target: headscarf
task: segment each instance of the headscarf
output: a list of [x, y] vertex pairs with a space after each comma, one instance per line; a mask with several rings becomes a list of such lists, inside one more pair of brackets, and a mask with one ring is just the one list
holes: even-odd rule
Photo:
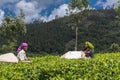
[[94, 49], [94, 45], [91, 43], [87, 41], [86, 43], [85, 41], [86, 46], [87, 44], [90, 49]]
[[22, 47], [27, 47], [29, 45], [25, 42], [24, 42], [18, 47], [17, 52], [19, 53], [22, 49]]

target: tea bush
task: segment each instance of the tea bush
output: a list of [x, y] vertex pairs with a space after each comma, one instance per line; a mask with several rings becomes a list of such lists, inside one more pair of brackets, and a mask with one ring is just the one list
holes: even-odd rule
[[116, 54], [111, 53], [112, 54], [108, 53], [104, 54], [97, 54], [91, 59], [80, 59], [76, 60], [72, 59], [71, 60], [65, 59], [61, 59], [60, 56], [54, 56], [50, 55], [42, 57], [36, 57], [30, 59], [34, 62], [30, 63], [20, 62], [18, 64], [6, 63], [0, 63], [0, 80], [120, 80], [120, 53], [114, 53]]

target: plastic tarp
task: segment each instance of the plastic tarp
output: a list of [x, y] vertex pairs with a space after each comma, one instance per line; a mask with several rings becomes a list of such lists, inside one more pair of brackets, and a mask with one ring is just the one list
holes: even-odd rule
[[5, 53], [7, 54], [0, 55], [0, 62], [9, 62], [14, 63], [18, 63], [19, 60], [18, 59], [13, 53]]
[[61, 56], [61, 58], [72, 59], [76, 59], [85, 58], [85, 53], [82, 51], [68, 51], [68, 52]]

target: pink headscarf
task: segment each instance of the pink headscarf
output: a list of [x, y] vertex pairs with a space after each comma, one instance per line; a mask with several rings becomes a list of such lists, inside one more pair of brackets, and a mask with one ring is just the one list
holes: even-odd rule
[[22, 49], [22, 47], [27, 47], [29, 45], [25, 42], [24, 42], [18, 47], [17, 52], [19, 53]]

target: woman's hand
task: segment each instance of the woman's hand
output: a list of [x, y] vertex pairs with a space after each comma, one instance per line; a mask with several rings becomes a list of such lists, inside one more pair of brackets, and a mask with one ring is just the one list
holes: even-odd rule
[[30, 61], [30, 58], [27, 58], [24, 60], [29, 61]]

